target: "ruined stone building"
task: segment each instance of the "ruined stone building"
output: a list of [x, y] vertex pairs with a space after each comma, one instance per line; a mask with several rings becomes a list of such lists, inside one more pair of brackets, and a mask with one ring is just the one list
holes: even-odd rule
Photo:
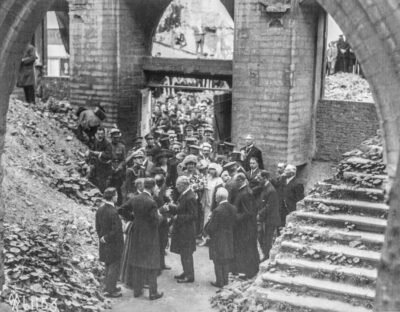
[[[29, 0], [2, 0], [0, 4], [0, 75], [1, 145], [3, 147], [9, 96], [14, 86], [15, 76], [23, 50], [40, 24], [48, 10], [68, 11], [70, 22], [70, 99], [73, 105], [85, 105], [99, 101], [105, 104], [110, 122], [117, 124], [128, 138], [137, 133], [140, 121], [141, 90], [155, 77], [168, 73], [191, 77], [211, 77], [228, 81], [232, 90], [232, 108], [223, 112], [231, 126], [232, 141], [242, 144], [246, 134], [252, 133], [264, 154], [267, 166], [272, 167], [276, 162], [284, 160], [299, 166], [307, 163], [317, 152], [317, 112], [321, 96], [322, 84], [324, 40], [326, 13], [331, 14], [342, 29], [352, 46], [362, 66], [365, 75], [372, 87], [385, 144], [386, 159], [390, 178], [394, 179], [399, 153], [400, 123], [400, 106], [396, 104], [400, 96], [400, 38], [398, 30], [400, 25], [399, 2], [392, 0], [373, 1], [355, 0], [222, 0], [235, 23], [234, 61], [158, 59], [151, 57], [152, 37], [161, 17], [171, 0]], [[398, 225], [394, 214], [396, 207], [389, 214], [389, 229]], [[3, 220], [4, 207], [0, 207], [0, 220]], [[2, 238], [2, 229], [0, 221], [0, 249]]]

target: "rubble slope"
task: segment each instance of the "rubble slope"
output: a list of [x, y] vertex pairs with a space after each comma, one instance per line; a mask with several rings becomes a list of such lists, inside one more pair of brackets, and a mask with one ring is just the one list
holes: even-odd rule
[[[94, 229], [94, 208], [90, 201], [86, 201], [86, 205], [82, 204], [82, 200], [74, 196], [70, 198], [55, 187], [58, 183], [73, 176], [81, 178], [79, 172], [84, 162], [82, 156], [87, 148], [74, 137], [69, 125], [72, 115], [66, 111], [56, 114], [49, 111], [49, 105], [42, 104], [32, 107], [17, 100], [11, 100], [9, 108], [5, 149], [2, 160], [4, 173], [3, 188], [2, 192], [6, 207], [5, 228], [5, 262], [6, 284], [1, 294], [1, 299], [14, 307], [18, 305], [20, 310], [33, 311], [46, 311], [42, 301], [47, 302], [49, 310], [55, 301], [59, 311], [97, 311], [110, 305], [101, 295], [99, 279], [102, 269], [97, 260], [97, 239]], [[16, 299], [25, 300], [25, 308]], [[32, 308], [35, 301], [39, 306]]]

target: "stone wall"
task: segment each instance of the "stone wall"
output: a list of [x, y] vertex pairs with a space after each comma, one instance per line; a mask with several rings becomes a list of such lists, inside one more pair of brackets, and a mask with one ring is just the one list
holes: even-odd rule
[[50, 96], [60, 100], [69, 100], [70, 96], [70, 78], [68, 77], [43, 77], [41, 82], [42, 88], [42, 98], [45, 100], [49, 98]]
[[312, 131], [313, 101], [315, 74], [315, 51], [317, 42], [318, 20], [320, 13], [320, 7], [312, 5], [300, 6], [298, 1], [292, 1], [292, 8], [284, 16], [282, 20], [282, 27], [271, 26], [272, 17], [263, 12], [258, 0], [239, 0], [236, 4], [235, 13], [235, 47], [233, 71], [233, 87], [232, 132], [233, 140], [242, 144], [247, 133], [253, 134], [264, 155], [264, 160], [267, 168], [272, 168], [278, 161], [289, 161], [297, 165], [302, 165], [310, 159], [312, 152]]
[[365, 140], [375, 135], [379, 129], [379, 120], [375, 104], [373, 103], [368, 103], [328, 100], [320, 100], [317, 109], [316, 136], [317, 149], [315, 159], [320, 160], [338, 161], [342, 158], [342, 154], [351, 150], [358, 146]]
[[70, 53], [71, 75], [70, 98], [72, 105], [90, 107], [100, 103], [106, 108], [108, 124], [110, 127], [113, 123], [117, 123], [118, 115], [118, 101], [117, 97], [118, 93], [117, 86], [118, 79], [117, 70], [117, 1], [99, 1], [89, 0], [87, 1], [81, 1], [71, 2], [70, 7]]

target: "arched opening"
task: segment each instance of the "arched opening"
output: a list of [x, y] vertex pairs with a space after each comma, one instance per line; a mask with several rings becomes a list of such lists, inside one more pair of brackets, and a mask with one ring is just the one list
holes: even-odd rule
[[222, 2], [218, 0], [197, 1], [191, 0], [173, 0], [165, 11], [155, 32], [152, 45], [152, 56], [159, 57], [221, 59], [228, 60], [233, 58], [233, 45], [234, 25], [233, 20], [228, 11]]
[[[399, 3], [386, 1], [379, 4], [373, 4], [361, 1], [318, 0], [328, 13], [332, 15], [341, 27], [351, 43], [357, 56], [362, 64], [365, 75], [371, 84], [375, 99], [378, 106], [381, 125], [384, 132], [386, 154], [390, 176], [394, 179], [398, 161], [399, 147], [399, 124], [400, 108], [396, 104], [400, 96], [399, 65], [397, 61], [399, 53], [399, 40], [395, 35], [400, 27], [400, 21], [393, 14], [399, 7]], [[40, 22], [52, 1], [31, 2], [6, 0], [2, 2], [2, 13], [0, 17], [0, 34], [3, 39], [0, 48], [0, 57], [3, 61], [0, 65], [0, 75], [2, 79], [0, 83], [0, 142], [3, 149], [9, 95], [15, 80], [15, 69], [18, 65], [24, 47], [31, 37], [35, 28]], [[396, 205], [393, 205], [389, 219], [389, 233], [397, 232]], [[251, 74], [256, 83], [258, 78], [257, 68], [253, 68]], [[350, 19], [348, 15], [349, 11], [357, 12], [356, 16]], [[4, 204], [0, 208], [0, 220], [4, 214]], [[0, 248], [3, 237], [0, 229]], [[243, 32], [240, 38], [244, 38], [247, 34]], [[394, 240], [392, 246], [398, 246]], [[397, 293], [392, 293], [393, 297], [397, 297]], [[394, 190], [398, 190], [398, 184]]]

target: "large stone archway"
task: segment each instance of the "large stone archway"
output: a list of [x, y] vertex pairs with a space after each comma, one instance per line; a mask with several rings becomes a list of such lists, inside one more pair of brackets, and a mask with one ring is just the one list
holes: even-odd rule
[[[400, 19], [398, 12], [400, 5], [399, 1], [385, 0], [379, 1], [349, 0], [316, 0], [324, 9], [333, 16], [345, 33], [363, 67], [364, 72], [372, 87], [381, 120], [381, 124], [385, 140], [386, 154], [390, 178], [395, 178], [399, 152], [400, 124], [400, 106], [397, 102], [400, 97]], [[3, 151], [9, 95], [14, 85], [15, 76], [23, 50], [53, 1], [49, 0], [3, 0], [0, 5], [0, 70], [0, 152]], [[145, 44], [170, 0], [144, 0], [142, 1], [126, 1], [135, 4], [130, 10], [134, 16], [142, 16], [153, 22], [144, 26], [135, 19], [123, 13], [114, 18], [106, 14], [102, 16], [100, 27], [112, 23], [111, 31], [115, 31], [116, 37], [111, 32], [110, 45], [119, 44], [126, 44], [125, 48], [118, 52], [127, 51], [132, 47], [133, 55], [118, 54], [119, 58], [116, 64], [117, 72], [128, 70], [126, 76], [120, 75], [118, 81], [113, 83], [120, 83], [122, 87], [116, 90], [127, 94], [118, 98], [128, 102], [135, 99], [128, 89], [144, 79], [136, 68], [140, 61], [140, 57], [146, 54]], [[389, 262], [395, 254], [392, 249], [396, 250], [400, 234], [400, 215], [394, 202], [392, 202], [388, 228], [382, 265], [383, 269], [389, 267]], [[122, 12], [129, 7], [124, 5], [101, 4], [101, 9], [109, 8], [114, 12]], [[0, 198], [0, 249], [2, 249], [4, 206]], [[74, 9], [73, 16], [80, 24], [87, 16], [83, 15], [78, 4]], [[138, 42], [130, 46], [121, 34], [125, 29]], [[76, 84], [86, 84], [96, 85], [94, 80], [85, 81], [86, 77], [78, 77]], [[125, 26], [134, 26], [130, 29], [119, 28], [121, 19], [131, 20]], [[1, 252], [0, 254], [0, 286], [4, 282]], [[249, 33], [241, 32], [237, 38], [238, 42], [248, 37]], [[132, 61], [131, 67], [121, 68], [121, 61]], [[77, 26], [73, 30], [77, 36], [83, 29]], [[397, 299], [398, 293], [392, 292], [392, 297]], [[227, 8], [232, 13], [233, 3]], [[399, 191], [396, 186], [392, 194]], [[241, 7], [235, 9], [237, 15]], [[153, 13], [149, 8], [157, 8]], [[127, 85], [120, 80], [126, 79]], [[400, 180], [400, 172], [396, 176]], [[104, 55], [105, 60], [110, 55]], [[80, 71], [79, 67], [73, 70]]]

